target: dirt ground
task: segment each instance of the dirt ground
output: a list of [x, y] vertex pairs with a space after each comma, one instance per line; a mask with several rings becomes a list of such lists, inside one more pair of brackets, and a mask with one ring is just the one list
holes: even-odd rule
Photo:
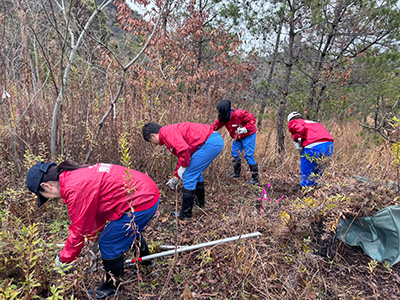
[[[173, 255], [158, 259], [155, 267], [151, 269], [142, 267], [128, 269], [123, 299], [191, 299], [190, 294], [196, 299], [400, 299], [399, 282], [400, 266], [389, 267], [371, 260], [359, 247], [351, 247], [336, 239], [334, 232], [327, 226], [342, 215], [349, 217], [372, 215], [382, 208], [396, 203], [393, 189], [380, 182], [363, 182], [353, 178], [340, 187], [332, 188], [328, 183], [321, 188], [309, 191], [301, 190], [295, 179], [269, 178], [258, 187], [247, 185], [244, 178], [236, 179], [229, 178], [224, 181], [206, 185], [207, 200], [205, 209], [195, 207], [193, 219], [181, 221], [168, 216], [175, 208], [175, 200], [180, 201], [180, 192], [162, 190], [160, 214], [145, 230], [146, 239], [153, 247], [151, 252], [161, 252], [160, 245], [191, 245], [257, 231], [262, 233], [261, 237], [178, 254], [175, 260]], [[324, 209], [322, 203], [331, 197], [338, 197], [345, 200], [333, 209]], [[309, 208], [293, 205], [298, 199], [314, 199]], [[272, 200], [262, 205], [261, 194], [263, 186]], [[282, 211], [290, 213], [291, 217], [286, 223], [282, 219]], [[283, 196], [282, 201], [274, 202]]]

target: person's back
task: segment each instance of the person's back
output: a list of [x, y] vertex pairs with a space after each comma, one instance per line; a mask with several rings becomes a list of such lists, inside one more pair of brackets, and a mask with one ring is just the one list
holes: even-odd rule
[[298, 138], [302, 138], [302, 146], [304, 147], [310, 144], [317, 142], [329, 142], [329, 141], [333, 142], [334, 140], [330, 134], [322, 124], [313, 121], [300, 119], [292, 119], [288, 124], [289, 131], [291, 132], [294, 140], [298, 140]]
[[[145, 210], [153, 206], [157, 201], [159, 197], [159, 191], [154, 181], [148, 176], [135, 170], [130, 169], [130, 184], [127, 183], [125, 167], [117, 165], [99, 163], [90, 166], [72, 171], [66, 171], [61, 173], [59, 177], [60, 183], [60, 189], [62, 197], [69, 208], [69, 213], [77, 218], [89, 208], [93, 208], [96, 221], [102, 226], [107, 221], [112, 221], [120, 218], [123, 213], [132, 207], [136, 211], [140, 211]], [[125, 187], [130, 185], [136, 188], [132, 195], [129, 195]], [[86, 228], [90, 227], [88, 223]], [[92, 228], [95, 230], [99, 228]]]
[[301, 179], [300, 184], [304, 187], [317, 185], [317, 179], [323, 174], [324, 168], [324, 158], [331, 156], [333, 152], [333, 142], [334, 140], [330, 134], [322, 124], [308, 120], [304, 120], [298, 112], [293, 112], [289, 114], [287, 119], [288, 123], [288, 128], [292, 136], [294, 145], [301, 155]]
[[[170, 151], [170, 148], [174, 148], [176, 152], [180, 152], [180, 147], [185, 147], [185, 143], [189, 146], [190, 150], [190, 156], [197, 150], [199, 146], [203, 145], [213, 132], [213, 130], [211, 126], [207, 124], [203, 124], [188, 122], [181, 123], [173, 124], [161, 127], [159, 132], [160, 136], [160, 143], [161, 145], [165, 144]], [[176, 155], [172, 150], [171, 152]]]

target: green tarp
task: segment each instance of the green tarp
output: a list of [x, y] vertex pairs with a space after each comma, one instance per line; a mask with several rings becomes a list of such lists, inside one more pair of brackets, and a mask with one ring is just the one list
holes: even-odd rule
[[337, 237], [348, 245], [355, 246], [361, 246], [365, 253], [373, 259], [393, 265], [400, 261], [400, 206], [388, 206], [371, 217], [367, 217], [352, 219], [340, 219], [337, 228]]

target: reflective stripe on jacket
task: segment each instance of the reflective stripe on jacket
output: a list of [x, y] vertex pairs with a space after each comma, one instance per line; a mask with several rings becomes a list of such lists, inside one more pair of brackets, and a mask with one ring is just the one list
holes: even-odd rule
[[293, 140], [297, 142], [299, 137], [301, 138], [303, 147], [316, 142], [326, 142], [330, 141], [333, 142], [334, 140], [330, 134], [325, 128], [324, 126], [319, 123], [313, 121], [300, 119], [293, 119], [288, 124], [288, 128], [292, 136]]
[[[250, 135], [254, 134], [257, 130], [255, 123], [257, 122], [253, 114], [245, 110], [232, 109], [230, 118], [227, 123], [220, 122], [218, 118], [212, 125], [211, 125], [215, 131], [219, 130], [221, 127], [225, 126], [229, 132], [231, 137], [236, 140], [240, 140]], [[244, 127], [248, 130], [246, 134], [237, 134], [236, 131], [239, 127]]]
[[[61, 260], [66, 263], [73, 261], [79, 256], [81, 250], [84, 245], [85, 236], [94, 237], [97, 232], [101, 232], [108, 221], [113, 221], [119, 219], [123, 214], [132, 207], [136, 211], [142, 211], [152, 207], [159, 200], [159, 191], [154, 181], [148, 176], [140, 172], [133, 170], [129, 171], [130, 176], [128, 181], [125, 167], [116, 165], [98, 163], [100, 164], [93, 165], [72, 171], [64, 171], [59, 175], [60, 191], [64, 203], [67, 204], [71, 223], [68, 229], [69, 234], [64, 247], [60, 254]], [[134, 189], [133, 195], [129, 196], [127, 192], [127, 185]]]

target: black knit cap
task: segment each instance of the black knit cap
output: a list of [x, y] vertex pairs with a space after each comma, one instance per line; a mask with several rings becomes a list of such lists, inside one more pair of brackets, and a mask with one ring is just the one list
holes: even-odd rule
[[219, 121], [221, 122], [226, 123], [230, 120], [231, 112], [231, 102], [228, 100], [223, 100], [217, 104], [218, 116]]

